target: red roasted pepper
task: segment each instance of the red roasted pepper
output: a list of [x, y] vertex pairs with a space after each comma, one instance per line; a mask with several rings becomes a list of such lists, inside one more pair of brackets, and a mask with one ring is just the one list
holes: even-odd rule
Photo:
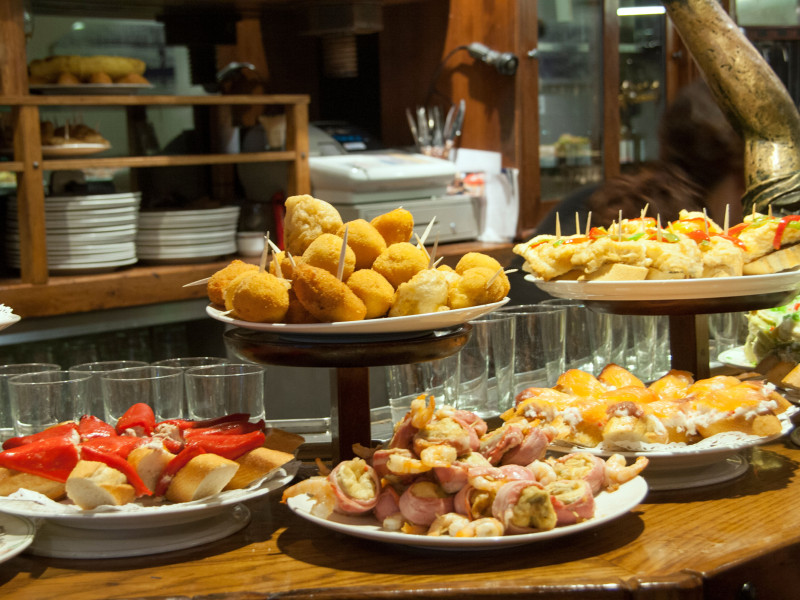
[[144, 483], [132, 465], [118, 455], [109, 453], [85, 445], [81, 447], [81, 456], [82, 460], [101, 462], [112, 468], [117, 470], [123, 473], [133, 487], [137, 497], [144, 496], [149, 496], [153, 493]]
[[187, 443], [187, 448], [194, 446], [200, 446], [206, 451], [223, 457], [230, 460], [234, 460], [247, 452], [263, 445], [265, 440], [265, 434], [261, 431], [254, 431], [244, 434], [225, 435], [221, 434], [210, 434], [191, 438]]
[[79, 453], [77, 445], [69, 438], [62, 436], [42, 439], [20, 446], [0, 452], [0, 466], [7, 468], [43, 477], [54, 481], [65, 482], [79, 460]]
[[192, 459], [196, 456], [207, 452], [200, 445], [193, 445], [186, 447], [169, 462], [162, 473], [154, 491], [155, 496], [164, 496], [170, 484], [176, 473], [188, 463]]
[[198, 436], [213, 435], [240, 435], [249, 433], [255, 431], [264, 431], [265, 427], [265, 422], [261, 420], [256, 423], [251, 423], [247, 421], [230, 422], [208, 427], [198, 428], [191, 428], [183, 431], [184, 438], [188, 440]]
[[149, 439], [130, 436], [123, 436], [113, 435], [115, 436], [98, 437], [89, 439], [81, 443], [83, 448], [91, 448], [98, 451], [114, 454], [125, 460], [132, 450], [147, 443]]
[[83, 415], [79, 421], [77, 429], [82, 441], [99, 437], [118, 436], [115, 430], [111, 425], [92, 415]]
[[200, 428], [212, 427], [227, 423], [245, 422], [249, 421], [250, 413], [233, 413], [223, 416], [210, 419], [202, 420], [170, 419], [159, 423], [159, 425], [164, 424], [172, 424], [182, 430]]
[[40, 441], [44, 439], [57, 438], [73, 438], [73, 432], [77, 430], [77, 425], [72, 422], [68, 422], [56, 425], [37, 433], [26, 436], [10, 438], [3, 443], [3, 449], [7, 450], [10, 449]]
[[118, 434], [122, 434], [127, 429], [140, 429], [140, 435], [147, 436], [151, 435], [156, 425], [155, 416], [151, 407], [144, 403], [138, 403], [131, 406], [120, 418], [116, 425], [116, 430]]
[[776, 228], [775, 235], [773, 241], [773, 247], [776, 251], [781, 248], [783, 234], [789, 222], [796, 221], [800, 221], [800, 215], [788, 215], [780, 218]]

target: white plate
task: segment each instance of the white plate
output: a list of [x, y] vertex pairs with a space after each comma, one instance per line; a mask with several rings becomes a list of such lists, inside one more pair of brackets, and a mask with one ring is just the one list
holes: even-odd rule
[[429, 331], [457, 326], [500, 308], [510, 300], [506, 297], [499, 302], [461, 309], [416, 315], [397, 317], [389, 317], [358, 321], [326, 323], [303, 324], [257, 323], [234, 319], [222, 314], [224, 311], [213, 305], [208, 305], [206, 311], [209, 316], [217, 320], [246, 329], [282, 334], [282, 333], [323, 335], [372, 334], [380, 334], [404, 332]]
[[[47, 262], [50, 267], [54, 267], [73, 266], [101, 262], [107, 263], [128, 260], [136, 257], [136, 253], [135, 249], [115, 252], [100, 252], [84, 254], [79, 254], [68, 251], [61, 252], [57, 251], [47, 251]], [[19, 262], [20, 256], [19, 252], [11, 250], [6, 255], [9, 260], [15, 262]]]
[[102, 152], [111, 148], [110, 143], [72, 143], [68, 144], [47, 146], [42, 146], [42, 155], [46, 158], [53, 158], [79, 156], [86, 156]]
[[74, 505], [54, 502], [41, 495], [24, 490], [5, 497], [0, 497], [0, 511], [29, 518], [43, 518], [68, 527], [104, 530], [137, 529], [177, 525], [202, 520], [223, 512], [233, 505], [263, 496], [284, 486], [292, 480], [299, 466], [299, 461], [294, 461], [275, 471], [262, 482], [244, 489], [227, 491], [211, 497], [191, 502], [150, 507], [131, 504], [120, 507], [102, 507], [92, 510], [82, 510]]
[[224, 229], [194, 233], [183, 230], [140, 230], [137, 235], [136, 239], [138, 244], [145, 245], [188, 245], [195, 244], [201, 241], [205, 243], [228, 242], [235, 239], [235, 229], [229, 227]]
[[154, 246], [137, 244], [137, 251], [140, 258], [155, 259], [186, 258], [218, 256], [236, 252], [236, 244], [234, 240], [224, 243], [219, 243], [204, 245], [166, 246]]
[[224, 207], [216, 209], [177, 211], [142, 211], [139, 215], [140, 228], [145, 229], [179, 228], [191, 225], [220, 225], [224, 224], [233, 225], [237, 224], [240, 207]]
[[40, 556], [75, 559], [100, 559], [143, 556], [195, 547], [219, 540], [244, 528], [250, 522], [250, 512], [244, 504], [238, 504], [227, 508], [222, 513], [196, 522], [147, 528], [135, 528], [119, 530], [93, 529], [81, 529], [46, 520], [40, 524], [34, 541], [27, 550], [29, 554]]
[[800, 270], [764, 275], [678, 280], [610, 281], [543, 281], [526, 274], [525, 279], [534, 283], [542, 290], [556, 297], [574, 299], [608, 301], [634, 301], [700, 299], [745, 296], [776, 292], [795, 290], [800, 286]]
[[21, 320], [20, 315], [13, 314], [8, 317], [0, 316], [0, 331], [16, 323]]
[[754, 368], [757, 364], [747, 359], [745, 355], [744, 346], [741, 346], [732, 348], [719, 353], [718, 360], [723, 364], [737, 368], [748, 369]]
[[22, 552], [33, 543], [36, 532], [36, 528], [33, 522], [25, 518], [0, 513], [0, 556], [0, 563], [9, 560]]
[[118, 195], [112, 195], [81, 197], [70, 198], [64, 197], [49, 197], [45, 198], [45, 210], [78, 210], [127, 207], [138, 207], [140, 203], [140, 197], [128, 194], [120, 194]]
[[595, 497], [596, 505], [595, 517], [584, 522], [560, 527], [547, 531], [535, 533], [479, 538], [453, 538], [445, 536], [426, 536], [387, 531], [383, 529], [373, 516], [349, 516], [335, 513], [326, 520], [309, 514], [313, 503], [305, 493], [288, 499], [287, 504], [292, 511], [301, 517], [330, 530], [357, 537], [393, 544], [455, 551], [496, 549], [550, 540], [597, 527], [624, 515], [637, 506], [645, 497], [649, 487], [641, 476], [626, 483], [613, 492], [602, 492]]

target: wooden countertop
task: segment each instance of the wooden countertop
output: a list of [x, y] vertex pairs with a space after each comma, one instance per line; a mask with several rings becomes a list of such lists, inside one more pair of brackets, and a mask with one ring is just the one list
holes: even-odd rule
[[401, 548], [338, 534], [300, 519], [279, 503], [279, 493], [249, 503], [254, 519], [245, 529], [229, 537], [200, 548], [136, 558], [101, 560], [48, 559], [22, 554], [4, 564], [0, 572], [0, 596], [7, 598], [79, 600], [160, 598], [175, 597], [199, 599], [313, 598], [318, 599], [369, 598], [517, 598], [655, 599], [750, 598], [756, 595], [739, 595], [744, 586], [763, 599], [795, 598], [800, 585], [800, 484], [796, 476], [800, 452], [788, 438], [752, 450], [748, 473], [733, 481], [700, 488], [649, 493], [643, 504], [623, 517], [599, 528], [555, 540], [497, 551], [441, 552]]

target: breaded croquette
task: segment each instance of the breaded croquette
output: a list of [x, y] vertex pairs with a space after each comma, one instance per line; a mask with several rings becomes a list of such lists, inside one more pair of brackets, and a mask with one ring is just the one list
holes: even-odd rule
[[225, 291], [225, 307], [232, 312], [232, 317], [252, 322], [276, 323], [283, 321], [289, 306], [288, 290], [291, 284], [286, 280], [280, 279], [264, 271], [244, 272], [233, 280]]
[[[319, 236], [308, 246], [302, 257], [302, 262], [312, 266], [324, 269], [335, 276], [338, 274], [338, 269], [342, 247], [344, 240], [340, 237], [334, 234], [330, 234], [326, 233]], [[355, 270], [356, 258], [355, 254], [348, 244], [346, 248], [344, 266], [342, 276], [342, 281], [346, 281]]]
[[284, 251], [279, 251], [269, 262], [268, 269], [270, 273], [277, 276], [275, 264], [275, 258], [279, 264], [281, 273], [280, 274], [281, 277], [289, 280], [293, 279], [293, 266], [292, 261], [303, 260], [299, 257], [291, 257]]
[[402, 208], [398, 208], [386, 213], [378, 216], [372, 219], [370, 223], [381, 235], [384, 239], [387, 246], [398, 243], [405, 242], [409, 242], [413, 233], [414, 222], [413, 215], [407, 210]]
[[343, 222], [337, 210], [331, 204], [308, 195], [290, 196], [285, 203], [286, 212], [284, 218], [285, 249], [294, 256], [301, 256], [311, 242], [324, 233], [335, 234]]
[[492, 270], [493, 274], [500, 270], [502, 272], [497, 276], [501, 280], [504, 290], [503, 294], [498, 300], [504, 298], [510, 289], [510, 283], [507, 276], [503, 270], [502, 265], [494, 258], [486, 254], [475, 252], [468, 252], [462, 256], [456, 265], [455, 270], [458, 274], [463, 274], [466, 270], [476, 267], [484, 267]]
[[298, 263], [294, 273], [293, 288], [300, 302], [306, 310], [321, 322], [352, 321], [363, 320], [366, 315], [366, 307], [364, 303], [348, 286], [326, 270], [303, 263]]
[[289, 289], [289, 307], [283, 321], [288, 324], [301, 324], [316, 323], [320, 321], [308, 312], [298, 299], [293, 289]]
[[366, 307], [366, 320], [385, 316], [392, 304], [394, 296], [394, 288], [382, 275], [371, 269], [361, 269], [354, 272], [347, 280], [346, 284], [364, 303]]
[[257, 270], [258, 266], [235, 259], [225, 267], [213, 274], [207, 283], [207, 292], [210, 302], [221, 306], [225, 304], [224, 296], [225, 290], [229, 283], [239, 275], [244, 272]]
[[416, 274], [407, 282], [401, 284], [396, 291], [389, 314], [392, 317], [430, 313], [448, 310], [448, 295], [449, 289], [446, 273], [435, 269], [424, 269]]
[[367, 269], [371, 267], [375, 259], [386, 249], [387, 245], [384, 239], [375, 227], [362, 218], [345, 223], [337, 232], [338, 237], [343, 237], [346, 227], [348, 233], [347, 242], [348, 246], [352, 249], [355, 255], [355, 269]]
[[[451, 309], [458, 309], [492, 303], [502, 300], [508, 292], [509, 287], [499, 276], [495, 277], [496, 271], [486, 267], [473, 267], [464, 271], [459, 280], [449, 290], [448, 303]], [[491, 281], [491, 285], [486, 285]]]
[[407, 242], [399, 242], [391, 245], [375, 259], [372, 268], [386, 278], [395, 289], [401, 284], [409, 280], [418, 272], [428, 267], [429, 258], [425, 251]]

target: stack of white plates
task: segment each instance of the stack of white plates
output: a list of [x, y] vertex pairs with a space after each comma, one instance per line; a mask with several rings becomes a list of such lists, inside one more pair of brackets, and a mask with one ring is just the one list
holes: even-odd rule
[[[49, 197], [45, 199], [46, 238], [48, 270], [53, 274], [105, 272], [137, 262], [135, 239], [141, 194], [137, 192], [86, 196]], [[8, 217], [6, 221], [6, 259], [9, 266], [20, 268], [20, 241], [16, 202], [8, 202]]]
[[142, 211], [139, 215], [138, 233], [136, 238], [137, 254], [140, 259], [157, 263], [182, 263], [203, 262], [237, 252], [236, 235], [240, 207], [231, 206], [222, 208], [178, 211]]

